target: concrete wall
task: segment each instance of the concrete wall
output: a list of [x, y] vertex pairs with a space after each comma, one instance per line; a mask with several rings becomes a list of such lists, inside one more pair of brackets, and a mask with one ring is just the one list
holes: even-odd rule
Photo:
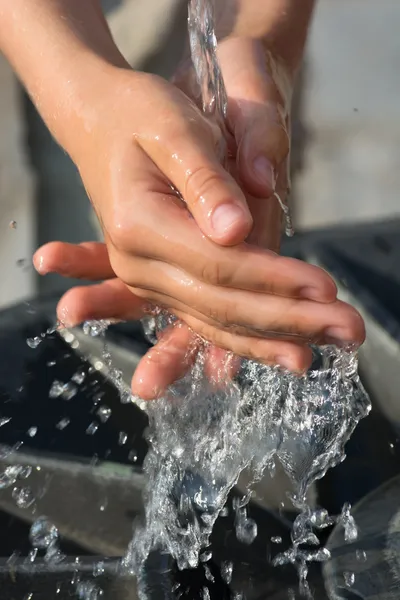
[[298, 227], [308, 228], [354, 221], [371, 221], [400, 214], [400, 79], [399, 75], [400, 55], [400, 1], [394, 0], [319, 0], [314, 23], [309, 40], [308, 53], [309, 70], [304, 102], [304, 122], [311, 136], [307, 149], [305, 170], [296, 191], [296, 214]]

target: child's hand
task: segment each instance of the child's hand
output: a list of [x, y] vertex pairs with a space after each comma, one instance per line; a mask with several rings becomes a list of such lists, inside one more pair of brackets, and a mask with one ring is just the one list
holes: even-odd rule
[[[74, 288], [60, 302], [59, 317], [68, 326], [89, 318], [140, 319], [150, 302], [168, 308], [184, 322], [167, 333], [143, 360], [134, 376], [133, 390], [146, 398], [153, 397], [184, 372], [195, 355], [199, 342], [187, 326], [217, 347], [267, 363], [276, 364], [300, 372], [309, 366], [311, 357], [308, 342], [363, 342], [364, 328], [361, 318], [355, 310], [336, 299], [336, 288], [329, 276], [320, 269], [296, 260], [277, 256], [274, 252], [241, 242], [246, 238], [265, 248], [279, 249], [282, 211], [273, 195], [274, 183], [283, 199], [287, 189], [288, 113], [284, 95], [278, 91], [254, 45], [245, 43], [238, 48], [231, 47], [224, 63], [225, 45], [221, 47], [223, 69], [230, 101], [232, 171], [242, 183], [244, 192], [220, 165], [218, 129], [210, 125], [182, 92], [158, 78], [126, 72], [115, 74], [116, 80], [108, 87], [94, 121], [80, 131], [78, 143], [71, 150], [103, 227], [107, 248], [101, 244], [70, 245], [55, 243], [39, 249], [34, 262], [40, 273], [55, 271], [66, 276], [105, 281], [92, 287]], [[217, 227], [222, 221], [214, 216], [233, 214], [237, 216], [231, 226]], [[171, 190], [170, 180], [186, 200], [186, 207]], [[190, 80], [184, 77], [179, 80], [182, 87]], [[221, 352], [212, 350], [218, 359], [221, 364]], [[261, 159], [263, 170], [254, 169]]]

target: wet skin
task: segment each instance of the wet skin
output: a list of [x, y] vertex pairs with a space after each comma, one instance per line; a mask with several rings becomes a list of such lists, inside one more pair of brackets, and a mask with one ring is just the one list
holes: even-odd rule
[[[353, 308], [337, 299], [334, 281], [320, 268], [278, 255], [283, 213], [273, 193], [275, 189], [284, 200], [288, 188], [289, 108], [292, 78], [260, 43], [240, 38], [220, 44], [220, 59], [229, 97], [229, 172], [220, 165], [221, 135], [217, 127], [206, 120], [195, 105], [196, 94], [190, 69], [179, 69], [173, 85], [154, 76], [113, 67], [104, 71], [103, 94], [69, 149], [78, 167], [103, 229], [105, 244], [90, 242], [76, 246], [54, 241], [38, 250], [33, 260], [40, 274], [52, 273], [104, 282], [88, 287], [75, 287], [62, 297], [58, 310], [60, 320], [68, 327], [89, 318], [138, 319], [148, 311], [149, 304], [166, 307], [179, 317], [179, 323], [163, 334], [156, 346], [142, 360], [132, 380], [133, 392], [149, 399], [156, 396], [189, 367], [202, 343], [198, 335], [210, 342], [208, 368], [213, 373], [227, 362], [234, 371], [234, 361], [221, 349], [300, 372], [308, 368], [311, 358], [308, 342], [362, 343], [365, 334], [362, 319]], [[183, 195], [183, 203], [171, 189], [170, 183]]]

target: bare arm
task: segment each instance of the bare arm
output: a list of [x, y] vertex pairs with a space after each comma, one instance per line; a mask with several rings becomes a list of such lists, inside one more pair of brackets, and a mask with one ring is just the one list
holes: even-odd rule
[[0, 49], [11, 63], [57, 140], [69, 151], [75, 150], [69, 147], [69, 129], [78, 125], [90, 127], [90, 98], [101, 97], [102, 90], [95, 87], [104, 84], [104, 77], [98, 77], [99, 74], [106, 76], [112, 66], [129, 67], [113, 41], [98, 0], [0, 0]]

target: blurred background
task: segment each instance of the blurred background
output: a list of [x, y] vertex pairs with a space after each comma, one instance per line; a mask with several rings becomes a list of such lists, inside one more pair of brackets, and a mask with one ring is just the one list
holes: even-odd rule
[[[400, 187], [400, 124], [399, 113], [400, 79], [398, 75], [400, 4], [397, 0], [319, 0], [295, 100], [294, 151], [295, 184], [292, 205], [297, 230], [302, 230], [394, 218], [400, 213], [398, 194]], [[54, 142], [5, 61], [0, 57], [0, 221], [2, 233], [0, 240], [0, 308], [38, 293], [63, 290], [72, 284], [55, 276], [37, 277], [31, 267], [31, 255], [40, 244], [57, 239], [75, 242], [96, 238], [96, 231], [90, 207], [76, 169]], [[186, 26], [186, 3], [179, 0], [106, 0], [104, 4], [112, 30], [121, 49], [134, 67], [169, 77], [179, 57]]]

